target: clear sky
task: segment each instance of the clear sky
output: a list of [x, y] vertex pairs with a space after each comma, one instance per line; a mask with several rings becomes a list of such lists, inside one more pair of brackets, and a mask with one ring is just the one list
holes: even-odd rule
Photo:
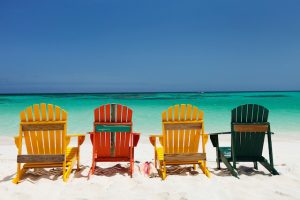
[[205, 1], [173, 0], [81, 0], [18, 1], [0, 0], [0, 93], [53, 92], [112, 92], [163, 91], [233, 91], [266, 90], [300, 90], [300, 1], [296, 0], [256, 0], [247, 1], [237, 0], [209, 0]]

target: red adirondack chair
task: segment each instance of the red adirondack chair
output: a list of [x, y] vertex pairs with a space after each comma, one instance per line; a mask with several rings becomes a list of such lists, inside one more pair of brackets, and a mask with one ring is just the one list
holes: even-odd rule
[[99, 107], [94, 110], [94, 131], [90, 133], [91, 141], [93, 145], [92, 164], [89, 174], [94, 174], [95, 168], [97, 162], [130, 162], [130, 166], [129, 173], [132, 178], [134, 167], [133, 168], [134, 161], [134, 147], [136, 147], [140, 136], [140, 134], [132, 132], [132, 110], [126, 106], [118, 104], [107, 104]]

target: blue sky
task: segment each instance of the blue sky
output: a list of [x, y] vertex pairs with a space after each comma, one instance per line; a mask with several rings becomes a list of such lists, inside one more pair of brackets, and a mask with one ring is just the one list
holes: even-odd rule
[[216, 1], [149, 0], [123, 1], [110, 0], [68, 1], [0, 1], [0, 93], [63, 92], [107, 92], [168, 91], [233, 91], [266, 90], [300, 90], [300, 1], [255, 0], [251, 1], [226, 1], [222, 0]]

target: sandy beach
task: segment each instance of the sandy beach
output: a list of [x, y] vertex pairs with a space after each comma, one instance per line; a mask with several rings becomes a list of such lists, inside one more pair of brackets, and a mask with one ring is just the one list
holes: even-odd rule
[[[271, 176], [269, 172], [259, 165], [258, 171], [254, 170], [252, 163], [242, 163], [238, 164], [238, 169], [240, 176], [240, 180], [231, 176], [222, 163], [222, 170], [216, 170], [215, 151], [209, 140], [207, 148], [208, 167], [211, 173], [211, 178], [209, 179], [198, 169], [196, 175], [181, 171], [174, 175], [168, 175], [166, 180], [162, 181], [159, 177], [150, 178], [142, 174], [139, 170], [139, 166], [146, 161], [153, 161], [153, 148], [149, 142], [147, 137], [143, 136], [139, 143], [135, 153], [135, 160], [141, 162], [135, 164], [135, 170], [133, 178], [130, 178], [127, 173], [127, 163], [121, 163], [121, 166], [114, 163], [98, 164], [100, 174], [92, 176], [88, 181], [87, 177], [91, 160], [91, 144], [88, 137], [82, 146], [81, 159], [81, 170], [77, 172], [74, 170], [68, 182], [64, 184], [59, 170], [53, 170], [50, 172], [41, 171], [37, 173], [29, 173], [25, 175], [21, 183], [15, 186], [11, 181], [16, 171], [16, 160], [17, 150], [13, 142], [12, 137], [0, 136], [0, 199], [183, 199], [200, 199], [198, 198], [214, 199], [300, 199], [300, 168], [298, 151], [300, 143], [300, 137], [295, 134], [284, 135], [273, 135], [273, 148], [275, 167], [279, 172], [280, 176]], [[229, 144], [229, 138], [223, 138], [223, 145]], [[267, 156], [266, 148], [264, 148], [264, 155]], [[103, 172], [113, 172], [111, 173], [100, 173]]]
[[[141, 0], [43, 1], [0, 1], [0, 200], [183, 200], [300, 200], [300, 13], [300, 1], [263, 1], [259, 0], [245, 1], [203, 1], [195, 0], [183, 1]], [[218, 155], [227, 164], [216, 162], [216, 151], [206, 133], [211, 134], [215, 146], [219, 146]], [[154, 153], [162, 165], [161, 171], [155, 168]], [[131, 162], [99, 162], [97, 161], [126, 160]], [[192, 165], [174, 165], [180, 163], [200, 164], [197, 168]], [[132, 149], [140, 138], [134, 151], [134, 163]], [[232, 147], [230, 135], [228, 131], [233, 132]], [[19, 136], [16, 142], [19, 149], [15, 145], [14, 136]], [[81, 134], [87, 134], [84, 142]], [[229, 164], [230, 159], [234, 161], [233, 166]], [[55, 168], [37, 168], [46, 166]]]

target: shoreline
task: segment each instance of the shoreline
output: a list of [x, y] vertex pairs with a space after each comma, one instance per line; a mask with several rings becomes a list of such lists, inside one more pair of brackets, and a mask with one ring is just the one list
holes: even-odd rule
[[[293, 132], [287, 132], [289, 133], [280, 134], [276, 134], [272, 135], [272, 140], [299, 140], [300, 142], [300, 131], [299, 133]], [[14, 145], [14, 137], [19, 135], [10, 136], [8, 135], [0, 135], [0, 145]], [[144, 144], [146, 140], [150, 143], [148, 139], [149, 135], [153, 134], [154, 133], [150, 133], [148, 134], [141, 134], [141, 139], [140, 137], [139, 143], [141, 143], [142, 142]], [[86, 134], [86, 138], [84, 142], [85, 143], [87, 139], [89, 140], [88, 136], [90, 135]], [[162, 134], [160, 133], [155, 133], [156, 134]], [[211, 140], [208, 140], [208, 144], [210, 141]], [[71, 134], [73, 133], [68, 133]], [[225, 137], [226, 139], [226, 136]]]

